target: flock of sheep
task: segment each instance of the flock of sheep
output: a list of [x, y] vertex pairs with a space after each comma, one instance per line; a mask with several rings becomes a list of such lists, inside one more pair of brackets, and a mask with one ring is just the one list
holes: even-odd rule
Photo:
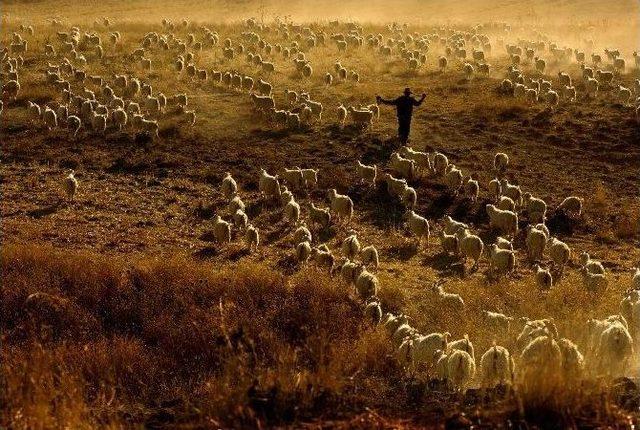
[[[255, 112], [279, 127], [296, 128], [321, 123], [325, 106], [306, 91], [287, 88], [276, 92], [267, 77], [278, 72], [283, 60], [293, 66], [297, 79], [304, 83], [318, 76], [309, 54], [319, 47], [335, 46], [337, 55], [368, 49], [381, 58], [399, 58], [410, 71], [425, 68], [435, 53], [439, 70], [446, 74], [456, 65], [469, 82], [476, 74], [491, 75], [492, 68], [488, 61], [497, 46], [505, 49], [511, 63], [499, 88], [505, 93], [533, 102], [543, 100], [553, 105], [575, 101], [580, 92], [594, 98], [602, 88], [612, 89], [618, 102], [629, 106], [640, 93], [639, 79], [630, 90], [617, 81], [630, 66], [617, 50], [606, 50], [604, 60], [588, 42], [587, 50], [557, 45], [547, 38], [506, 43], [511, 27], [498, 23], [478, 25], [467, 31], [441, 27], [426, 35], [409, 31], [408, 26], [388, 25], [388, 34], [366, 34], [358, 24], [333, 22], [310, 26], [281, 22], [265, 25], [249, 18], [237, 38], [220, 41], [220, 35], [208, 27], [163, 20], [161, 30], [144, 34], [135, 50], [122, 54], [130, 68], [140, 68], [140, 77], [131, 72], [109, 76], [91, 75], [87, 67], [101, 62], [108, 50], [107, 45], [117, 46], [124, 36], [106, 19], [89, 32], [54, 21], [56, 41], [32, 48], [28, 41], [36, 34], [33, 25], [23, 25], [11, 35], [10, 44], [2, 47], [3, 99], [13, 108], [22, 89], [20, 75], [32, 59], [45, 59], [41, 84], [55, 89], [56, 100], [43, 105], [28, 100], [24, 105], [32, 122], [41, 122], [49, 131], [65, 126], [75, 138], [83, 128], [102, 135], [110, 128], [121, 131], [127, 128], [159, 137], [160, 120], [170, 115], [180, 115], [188, 125], [196, 123], [196, 111], [188, 108], [190, 95], [182, 92], [168, 95], [158, 92], [141, 75], [162, 66], [195, 87], [206, 85], [247, 97]], [[420, 334], [404, 315], [384, 313], [377, 293], [381, 287], [375, 272], [381, 262], [378, 250], [372, 245], [364, 246], [354, 230], [340, 244], [319, 243], [312, 231], [338, 225], [347, 229], [356, 209], [352, 198], [333, 189], [326, 190], [326, 208], [318, 201], [301, 208], [294, 194], [318, 187], [319, 170], [294, 167], [275, 174], [259, 169], [258, 188], [265, 201], [282, 207], [282, 215], [292, 227], [291, 252], [300, 266], [311, 261], [354, 287], [368, 319], [385, 327], [402, 365], [449, 382], [452, 388], [463, 391], [477, 380], [484, 388], [518, 380], [527, 387], [549, 374], [568, 381], [584, 373], [620, 375], [629, 370], [640, 332], [640, 270], [636, 269], [620, 307], [620, 314], [586, 322], [588, 341], [582, 351], [569, 338], [561, 337], [552, 319], [525, 321], [516, 341], [518, 352], [495, 344], [480, 356], [478, 377], [473, 343], [468, 337], [450, 342], [449, 333]], [[475, 269], [483, 257], [488, 260], [492, 280], [512, 274], [522, 253], [533, 265], [532, 276], [540, 289], [547, 290], [562, 282], [564, 270], [575, 251], [550, 233], [546, 225], [548, 203], [506, 180], [510, 157], [503, 153], [496, 154], [491, 169], [495, 177], [487, 185], [491, 202], [485, 207], [491, 229], [501, 232], [494, 244], [483, 243], [475, 227], [446, 216], [436, 235], [434, 222], [417, 213], [417, 192], [409, 183], [421, 175], [442, 183], [451, 195], [477, 203], [481, 187], [471, 175], [466, 175], [441, 152], [425, 153], [406, 146], [393, 153], [385, 166], [368, 165], [354, 159], [353, 169], [363, 187], [382, 186], [406, 208], [406, 226], [419, 245], [437, 236], [444, 252], [471, 260]], [[219, 244], [231, 243], [233, 229], [241, 232], [251, 252], [260, 246], [260, 230], [248, 219], [240, 188], [229, 172], [221, 182], [221, 192], [228, 202], [211, 223], [214, 237]], [[377, 104], [338, 106], [334, 110], [340, 125], [350, 118], [357, 126], [368, 127], [381, 115]], [[579, 257], [584, 288], [596, 292], [607, 287], [607, 274], [602, 264], [583, 252]], [[332, 70], [319, 72], [325, 86], [348, 82], [355, 85], [365, 77], [357, 71], [343, 66], [348, 60], [337, 60]], [[246, 60], [246, 71], [208, 69], [198, 55], [207, 49], [222, 53], [222, 63], [243, 55]], [[433, 285], [433, 299], [455, 310], [465, 309], [464, 297], [445, 291], [441, 281]], [[582, 74], [579, 86], [567, 72], [558, 73], [557, 83], [545, 74], [550, 62], [556, 67], [569, 66], [573, 62], [580, 63]], [[579, 218], [584, 200], [570, 195], [555, 210]], [[482, 317], [497, 330], [507, 330], [514, 318], [487, 310]], [[524, 250], [513, 248], [522, 218], [528, 220]], [[72, 171], [62, 184], [71, 199], [79, 185]], [[635, 116], [640, 115], [640, 98], [635, 99]], [[170, 54], [170, 63], [159, 60], [162, 52]], [[638, 53], [633, 53], [636, 69], [640, 63]], [[276, 104], [276, 94], [281, 94], [283, 103]], [[549, 267], [541, 263], [548, 257]]]

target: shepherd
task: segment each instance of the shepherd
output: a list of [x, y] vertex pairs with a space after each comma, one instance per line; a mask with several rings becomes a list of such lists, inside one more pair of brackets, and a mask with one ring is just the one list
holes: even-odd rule
[[405, 88], [404, 94], [393, 100], [384, 99], [378, 95], [375, 100], [380, 104], [392, 105], [396, 106], [398, 125], [398, 138], [403, 145], [407, 144], [409, 138], [413, 108], [415, 106], [420, 106], [426, 97], [424, 92], [419, 100], [415, 99], [412, 95], [412, 92], [410, 88]]

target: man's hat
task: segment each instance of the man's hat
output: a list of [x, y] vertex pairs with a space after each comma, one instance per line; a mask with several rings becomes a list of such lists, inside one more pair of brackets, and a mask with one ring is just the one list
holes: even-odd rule
[[408, 87], [404, 89], [404, 94], [408, 95], [411, 94], [412, 94], [412, 92], [410, 88]]

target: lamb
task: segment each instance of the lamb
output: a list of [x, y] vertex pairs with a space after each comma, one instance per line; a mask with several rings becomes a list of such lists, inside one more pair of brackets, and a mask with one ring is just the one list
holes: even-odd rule
[[584, 199], [577, 197], [573, 196], [569, 196], [563, 200], [560, 204], [557, 209], [573, 216], [578, 217], [581, 215]]
[[303, 242], [307, 242], [311, 243], [312, 241], [312, 237], [311, 233], [308, 228], [304, 225], [302, 225], [296, 229], [293, 235], [293, 242], [297, 245]]
[[371, 186], [375, 185], [377, 174], [377, 166], [375, 165], [369, 166], [371, 165], [366, 165], [357, 160], [356, 163], [356, 172], [361, 182], [367, 183]]
[[455, 195], [457, 195], [459, 190], [463, 184], [463, 175], [460, 169], [459, 169], [453, 164], [449, 164], [447, 167], [444, 179], [445, 184], [449, 190], [451, 192]]
[[549, 270], [541, 268], [538, 264], [533, 266], [533, 270], [535, 271], [534, 276], [536, 284], [541, 290], [547, 291], [553, 287], [553, 278]]
[[497, 204], [498, 209], [512, 211], [512, 212], [516, 212], [516, 206], [514, 201], [510, 198], [506, 196], [501, 196], [498, 201]]
[[292, 198], [285, 206], [284, 211], [285, 216], [291, 224], [297, 224], [299, 220], [300, 216], [300, 207], [298, 203]]
[[296, 259], [299, 264], [305, 263], [309, 260], [311, 253], [311, 247], [309, 241], [302, 241], [296, 245]]
[[294, 189], [299, 189], [303, 188], [304, 184], [304, 179], [301, 170], [297, 168], [295, 169], [289, 169], [285, 168], [282, 174], [282, 178]]
[[316, 121], [319, 123], [321, 122], [321, 118], [323, 109], [323, 105], [319, 102], [312, 101], [310, 100], [306, 100], [303, 104], [311, 109], [311, 112]]
[[315, 206], [313, 202], [311, 202], [309, 210], [309, 216], [311, 223], [319, 224], [323, 228], [328, 228], [330, 224], [331, 218], [330, 213], [328, 209], [323, 209]]
[[259, 190], [261, 194], [267, 198], [279, 198], [281, 194], [280, 186], [278, 176], [272, 176], [267, 173], [264, 169], [260, 169], [259, 184]]
[[505, 172], [507, 167], [509, 163], [509, 158], [507, 154], [503, 153], [496, 153], [494, 157], [493, 166], [495, 171], [501, 174]]
[[414, 364], [424, 363], [428, 366], [433, 364], [436, 357], [436, 350], [447, 351], [448, 341], [449, 336], [450, 338], [450, 333], [447, 332], [443, 333], [435, 333], [432, 333], [425, 336], [417, 336], [414, 340], [412, 357]]
[[408, 219], [408, 225], [410, 230], [413, 235], [417, 237], [417, 244], [419, 245], [423, 237], [426, 237], [426, 243], [428, 247], [429, 242], [430, 230], [428, 220], [416, 214], [413, 210], [409, 210], [407, 215]]
[[478, 181], [470, 177], [469, 176], [464, 184], [464, 189], [465, 195], [472, 201], [470, 202], [476, 203], [479, 196], [479, 185]]
[[482, 356], [480, 360], [480, 379], [482, 388], [492, 388], [498, 385], [503, 385], [509, 382], [513, 385], [513, 381], [515, 372], [513, 359], [509, 352], [506, 348], [499, 346], [494, 342], [492, 347], [487, 350]]
[[[560, 97], [559, 95], [556, 91], [550, 90], [543, 94], [543, 96], [544, 100], [548, 103], [553, 106], [557, 106], [559, 103]], [[566, 87], [569, 88], [574, 88], [572, 87]]]
[[317, 186], [319, 169], [298, 169], [301, 171], [303, 178], [303, 183], [305, 187], [315, 187]]
[[221, 184], [221, 191], [223, 195], [227, 200], [232, 199], [236, 195], [238, 191], [238, 187], [236, 182], [230, 173], [226, 172]]
[[582, 252], [580, 255], [580, 265], [584, 268], [591, 273], [601, 274], [605, 275], [605, 269], [601, 262], [596, 260], [592, 260], [587, 252]]
[[416, 206], [417, 200], [417, 194], [414, 188], [407, 186], [406, 186], [400, 197], [401, 197], [401, 201], [408, 209], [412, 209]]
[[342, 104], [340, 104], [337, 108], [337, 116], [338, 122], [341, 126], [345, 123], [348, 112], [346, 107]]
[[67, 119], [67, 127], [71, 130], [73, 130], [73, 137], [75, 138], [77, 134], [81, 127], [82, 123], [79, 117], [74, 115], [70, 115]]
[[365, 247], [361, 249], [361, 260], [362, 264], [366, 266], [372, 264], [375, 269], [377, 269], [379, 265], [379, 255], [377, 250], [374, 245], [370, 245]]
[[49, 107], [45, 107], [44, 112], [43, 110], [42, 117], [44, 122], [48, 129], [48, 130], [52, 130], [53, 128], [57, 127], [57, 116], [54, 110], [50, 109]]
[[442, 303], [446, 307], [451, 310], [457, 312], [463, 312], [465, 308], [465, 304], [462, 298], [459, 294], [449, 293], [445, 292], [442, 286], [442, 281], [434, 283], [432, 287], [432, 291]]
[[606, 275], [603, 273], [595, 273], [588, 270], [586, 266], [584, 266], [580, 269], [583, 279], [583, 284], [586, 289], [591, 292], [595, 292], [600, 291], [606, 288], [607, 282]]
[[416, 163], [416, 168], [425, 171], [431, 171], [432, 167], [431, 165], [431, 161], [428, 154], [425, 152], [416, 151], [411, 148], [407, 146], [402, 146], [399, 151], [401, 155], [408, 159], [412, 160]]
[[380, 324], [382, 317], [382, 311], [379, 299], [375, 298], [369, 301], [365, 307], [364, 311], [364, 315], [368, 320], [373, 322], [376, 325]]
[[321, 267], [328, 267], [329, 273], [333, 273], [333, 271], [335, 264], [335, 259], [333, 255], [330, 251], [323, 250], [317, 247], [311, 249], [311, 253], [310, 255], [314, 260], [317, 265]]
[[338, 216], [350, 220], [353, 214], [353, 202], [349, 196], [345, 195], [338, 194], [335, 189], [330, 189], [327, 194], [329, 199], [331, 203], [330, 206], [332, 211]]
[[490, 272], [495, 274], [496, 272], [500, 275], [509, 273], [515, 270], [516, 261], [514, 251], [509, 250], [500, 249], [494, 244], [489, 246], [490, 254]]
[[75, 177], [75, 173], [72, 169], [67, 177], [66, 176], [62, 184], [62, 187], [69, 200], [73, 201], [73, 200], [78, 188], [78, 182]]
[[396, 152], [391, 155], [389, 163], [390, 168], [395, 172], [402, 178], [410, 180], [414, 177], [415, 173], [416, 163], [412, 160], [404, 158]]
[[[402, 345], [408, 339], [414, 338], [417, 334], [415, 329], [408, 324], [404, 323], [397, 328], [395, 332], [391, 335], [391, 339], [394, 345], [398, 346], [398, 347]], [[412, 359], [411, 355], [409, 353], [407, 363], [411, 363]]]
[[401, 197], [407, 185], [406, 181], [403, 179], [398, 179], [389, 174], [385, 174], [385, 181], [387, 185], [387, 189], [390, 195], [394, 196]]
[[351, 106], [348, 109], [348, 111], [351, 116], [352, 120], [356, 125], [361, 126], [365, 128], [372, 125], [374, 116], [373, 112], [368, 109], [364, 110], [359, 110]]
[[353, 259], [359, 254], [360, 250], [360, 244], [355, 233], [352, 232], [348, 237], [343, 240], [341, 247], [342, 253], [349, 259]]
[[448, 355], [447, 372], [448, 379], [455, 389], [463, 393], [464, 393], [474, 378], [476, 370], [475, 362], [472, 356], [465, 351], [455, 350], [450, 354]]
[[361, 298], [365, 300], [373, 296], [377, 296], [379, 285], [378, 279], [375, 275], [371, 273], [364, 269], [357, 278], [355, 284], [356, 290], [358, 294]]
[[500, 180], [496, 178], [494, 178], [489, 182], [488, 187], [490, 195], [494, 198], [496, 202], [502, 193]]
[[444, 226], [444, 231], [448, 234], [453, 234], [457, 233], [461, 229], [468, 229], [469, 227], [467, 224], [457, 221], [452, 218], [448, 215], [443, 216]]
[[525, 242], [527, 248], [527, 252], [528, 256], [531, 261], [537, 261], [542, 260], [547, 241], [547, 236], [545, 232], [530, 225], [527, 228], [527, 234]]
[[443, 176], [446, 174], [447, 168], [449, 164], [448, 158], [443, 154], [436, 151], [433, 157], [433, 166], [435, 174], [439, 176]]
[[486, 209], [490, 222], [490, 227], [499, 229], [502, 232], [513, 237], [517, 234], [518, 228], [518, 218], [517, 214], [511, 211], [507, 211], [496, 208], [493, 204], [487, 204]]
[[468, 229], [459, 229], [456, 234], [458, 240], [460, 253], [463, 255], [463, 266], [469, 256], [474, 262], [472, 269], [477, 268], [481, 256], [484, 249], [484, 244], [480, 237], [469, 233]]
[[601, 333], [597, 348], [597, 367], [600, 373], [604, 373], [609, 376], [619, 376], [623, 375], [633, 355], [633, 341], [629, 333], [628, 329], [618, 322], [613, 322]]
[[508, 333], [510, 329], [510, 325], [514, 318], [513, 317], [509, 317], [501, 313], [494, 312], [483, 310], [482, 313], [485, 323], [494, 329], [500, 331], [504, 333]]
[[226, 243], [231, 243], [231, 224], [225, 221], [217, 214], [214, 220], [213, 230], [213, 234], [216, 242], [221, 244]]
[[251, 251], [259, 246], [260, 239], [259, 238], [259, 231], [253, 225], [249, 225], [245, 233], [245, 241], [250, 252]]
[[593, 78], [587, 78], [585, 81], [585, 88], [587, 95], [587, 97], [591, 97], [596, 98], [598, 93], [599, 86], [599, 82], [597, 79]]
[[509, 183], [507, 179], [501, 179], [501, 186], [502, 194], [510, 198], [515, 202], [517, 206], [522, 206], [522, 192], [519, 186], [515, 185]]
[[560, 274], [562, 275], [564, 267], [568, 262], [571, 256], [571, 252], [569, 246], [565, 243], [561, 241], [556, 238], [551, 238], [548, 243], [549, 255], [555, 267], [556, 266], [560, 266]]

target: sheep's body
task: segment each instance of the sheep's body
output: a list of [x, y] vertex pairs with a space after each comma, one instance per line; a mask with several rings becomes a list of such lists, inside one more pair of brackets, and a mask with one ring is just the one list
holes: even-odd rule
[[511, 184], [505, 179], [501, 179], [501, 186], [502, 194], [510, 198], [514, 201], [517, 206], [522, 206], [522, 201], [523, 195], [520, 187], [516, 185]]
[[425, 336], [418, 336], [414, 339], [412, 355], [412, 360], [414, 364], [422, 363], [428, 366], [433, 364], [436, 357], [435, 353], [439, 350], [443, 351], [447, 350], [448, 340], [450, 335], [447, 331], [446, 333], [432, 333]]
[[373, 265], [374, 268], [377, 269], [379, 265], [379, 255], [377, 250], [374, 245], [370, 245], [365, 247], [361, 251], [361, 260], [362, 264], [366, 266], [369, 265]]
[[517, 235], [518, 227], [518, 217], [515, 212], [499, 209], [491, 204], [487, 204], [486, 208], [490, 223], [490, 227], [499, 229], [502, 233], [513, 236]]
[[558, 341], [558, 344], [562, 353], [562, 375], [566, 381], [571, 381], [575, 380], [581, 376], [583, 372], [585, 363], [584, 358], [577, 345], [568, 339], [563, 338]]
[[391, 170], [398, 174], [400, 178], [410, 180], [414, 177], [415, 173], [416, 164], [413, 160], [404, 158], [397, 152], [392, 154], [389, 162], [389, 166]]
[[516, 262], [515, 255], [514, 251], [499, 249], [495, 244], [490, 246], [490, 270], [495, 273], [500, 274], [506, 274], [514, 271]]
[[489, 182], [488, 186], [489, 192], [492, 197], [496, 202], [500, 196], [502, 192], [501, 185], [499, 179], [495, 178]]
[[427, 245], [429, 244], [429, 240], [430, 232], [429, 224], [427, 219], [422, 217], [417, 214], [411, 209], [408, 214], [408, 223], [409, 229], [413, 235], [417, 237], [418, 245], [425, 236]]
[[580, 264], [588, 273], [605, 275], [605, 271], [604, 267], [601, 262], [596, 260], [592, 260], [587, 252], [583, 252], [580, 256]]
[[359, 178], [361, 182], [367, 183], [371, 186], [374, 186], [376, 181], [377, 175], [377, 165], [366, 165], [357, 160], [356, 171]]
[[538, 229], [530, 225], [527, 228], [527, 234], [525, 242], [527, 248], [527, 252], [528, 256], [531, 261], [537, 261], [542, 260], [547, 241], [547, 236], [544, 231]]
[[385, 174], [385, 181], [387, 185], [387, 189], [390, 195], [397, 197], [401, 197], [405, 190], [407, 186], [406, 180], [396, 178], [389, 174]]
[[486, 324], [494, 329], [499, 331], [505, 333], [509, 332], [510, 327], [513, 317], [509, 317], [501, 313], [494, 312], [482, 310], [482, 314]]
[[245, 241], [250, 251], [256, 249], [259, 245], [260, 240], [259, 237], [259, 232], [253, 225], [249, 225], [245, 233]]
[[422, 171], [426, 172], [431, 171], [432, 167], [430, 158], [428, 153], [424, 152], [416, 151], [411, 148], [407, 146], [402, 146], [399, 151], [402, 156], [406, 158], [414, 161], [416, 168]]
[[236, 228], [241, 229], [246, 228], [248, 224], [248, 217], [244, 211], [240, 209], [237, 209], [233, 214], [233, 223]]
[[546, 203], [541, 199], [533, 197], [530, 193], [525, 193], [523, 196], [524, 202], [526, 206], [528, 214], [529, 220], [532, 224], [543, 223], [545, 220], [546, 215], [547, 207]]
[[351, 234], [351, 235], [344, 239], [341, 246], [342, 253], [349, 259], [354, 259], [359, 254], [360, 250], [360, 244], [355, 234]]
[[327, 194], [331, 203], [331, 210], [338, 216], [350, 220], [353, 214], [353, 202], [349, 196], [345, 195], [338, 194], [335, 189], [330, 189]]
[[484, 248], [484, 244], [480, 237], [469, 233], [468, 229], [459, 229], [456, 234], [458, 239], [460, 253], [461, 253], [466, 262], [466, 258], [471, 258], [474, 262], [473, 268], [477, 267]]
[[227, 172], [224, 177], [221, 184], [221, 191], [223, 195], [227, 200], [232, 199], [236, 195], [238, 191], [238, 187], [236, 182], [232, 176], [231, 173]]
[[217, 243], [222, 244], [231, 242], [231, 224], [221, 219], [220, 215], [216, 215], [213, 226], [213, 234], [215, 239]]
[[552, 275], [548, 269], [544, 269], [538, 265], [534, 265], [534, 271], [535, 271], [534, 275], [537, 287], [543, 290], [550, 290], [553, 286], [553, 279]]
[[458, 294], [445, 292], [442, 285], [434, 285], [432, 290], [436, 296], [443, 306], [457, 313], [462, 313], [465, 308], [465, 304], [463, 298]]
[[367, 299], [372, 296], [377, 296], [379, 283], [377, 277], [373, 274], [367, 271], [368, 270], [363, 270], [357, 278], [355, 284], [356, 290], [359, 296], [363, 299]]
[[373, 322], [375, 325], [380, 324], [382, 317], [382, 311], [381, 306], [379, 301], [375, 300], [369, 302], [365, 307], [364, 311], [364, 315], [368, 320]]
[[447, 378], [454, 388], [464, 393], [472, 381], [475, 376], [476, 369], [475, 362], [472, 356], [466, 352], [461, 350], [455, 350], [450, 354], [448, 355], [447, 372]]
[[293, 189], [302, 189], [304, 186], [304, 178], [301, 170], [296, 168], [297, 169], [289, 169], [285, 168], [282, 174], [283, 180]]
[[457, 233], [460, 229], [467, 229], [470, 227], [466, 224], [455, 220], [450, 216], [446, 214], [443, 219], [445, 225], [444, 228], [445, 233], [449, 234], [453, 234]]
[[496, 153], [494, 157], [494, 161], [493, 164], [494, 170], [500, 173], [504, 173], [509, 163], [509, 158], [507, 154], [503, 153]]
[[308, 228], [303, 225], [297, 228], [293, 235], [293, 240], [296, 245], [301, 244], [299, 243], [306, 242], [311, 243], [312, 241], [312, 235]]
[[63, 189], [69, 200], [73, 200], [78, 188], [78, 182], [73, 171], [72, 170], [64, 180], [62, 184]]
[[613, 376], [618, 376], [623, 375], [628, 366], [633, 353], [633, 341], [627, 328], [619, 322], [613, 322], [600, 334], [597, 351], [598, 372]]
[[445, 176], [447, 168], [449, 164], [448, 158], [443, 154], [439, 152], [435, 152], [433, 156], [433, 167], [434, 171], [437, 176]]
[[473, 203], [477, 202], [479, 195], [479, 185], [478, 181], [473, 179], [470, 176], [464, 184], [464, 193]]
[[268, 174], [264, 169], [261, 169], [259, 179], [259, 190], [265, 197], [270, 198], [279, 198], [281, 194], [280, 186], [279, 181], [277, 176], [273, 176]]
[[551, 335], [542, 335], [532, 340], [525, 348], [522, 352], [520, 359], [520, 364], [522, 368], [520, 375], [525, 386], [533, 389], [537, 387], [545, 387], [556, 384], [557, 376], [561, 374], [562, 364], [562, 352], [558, 344]]
[[563, 200], [560, 204], [557, 209], [574, 216], [580, 216], [582, 211], [583, 199], [575, 196], [569, 196]]
[[465, 335], [464, 338], [448, 343], [448, 348], [450, 351], [455, 350], [460, 350], [465, 352], [469, 354], [471, 358], [475, 360], [475, 350], [473, 345], [469, 339], [468, 335]]
[[480, 360], [480, 379], [482, 388], [492, 388], [498, 385], [503, 385], [508, 382], [513, 383], [514, 373], [515, 373], [514, 362], [509, 352], [505, 347], [494, 345], [483, 354]]
[[245, 205], [241, 198], [239, 198], [241, 197], [236, 195], [233, 199], [229, 201], [228, 206], [228, 212], [232, 214], [233, 214], [238, 210], [245, 211]]
[[319, 248], [311, 248], [311, 258], [313, 258], [316, 264], [320, 267], [326, 267], [331, 274], [335, 265], [335, 259], [332, 253], [329, 251], [321, 249]]
[[561, 241], [556, 238], [551, 238], [548, 247], [549, 251], [549, 255], [554, 265], [560, 266], [560, 273], [562, 273], [565, 265], [568, 263], [571, 255], [571, 251], [568, 245]]
[[458, 238], [455, 234], [449, 235], [443, 229], [440, 233], [440, 241], [444, 252], [450, 254], [457, 254], [459, 251], [459, 242]]
[[309, 217], [311, 222], [319, 225], [323, 228], [328, 228], [330, 224], [331, 218], [330, 211], [327, 209], [320, 208], [311, 203], [309, 213]]
[[298, 223], [300, 216], [300, 205], [292, 199], [285, 205], [284, 212], [285, 216], [289, 222], [294, 225]]
[[311, 244], [307, 241], [302, 241], [296, 245], [296, 260], [299, 264], [307, 262], [309, 260], [311, 253]]

